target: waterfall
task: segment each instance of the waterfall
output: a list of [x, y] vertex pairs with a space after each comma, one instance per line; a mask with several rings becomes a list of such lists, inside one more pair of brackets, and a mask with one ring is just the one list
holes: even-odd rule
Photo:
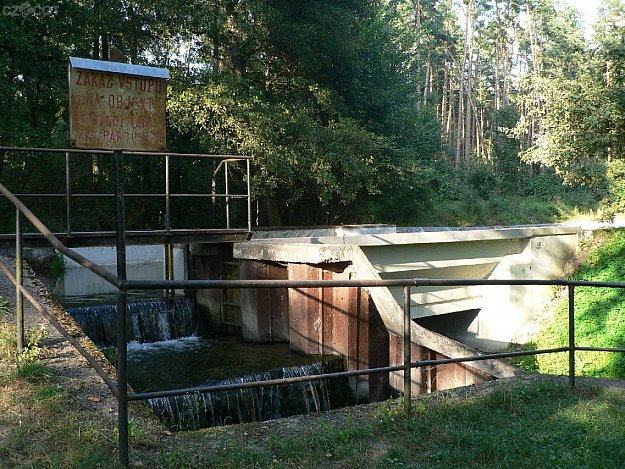
[[[204, 328], [199, 315], [195, 313], [192, 300], [183, 298], [169, 300], [160, 300], [144, 301], [128, 303], [128, 340], [141, 343], [162, 341], [204, 334]], [[67, 310], [95, 344], [102, 346], [116, 345], [116, 327], [117, 305], [104, 305], [73, 308]]]
[[[334, 379], [292, 384], [203, 393], [196, 393], [178, 396], [151, 399], [147, 401], [154, 412], [170, 429], [187, 430], [253, 421], [262, 421], [311, 412], [318, 412], [351, 404], [352, 396], [346, 379]], [[336, 364], [317, 362], [313, 364], [277, 369], [264, 373], [205, 383], [209, 385], [217, 385], [259, 381], [320, 374], [330, 371], [336, 371]]]

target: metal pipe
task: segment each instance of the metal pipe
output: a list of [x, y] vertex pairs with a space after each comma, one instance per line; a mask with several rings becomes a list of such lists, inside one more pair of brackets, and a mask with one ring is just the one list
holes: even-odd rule
[[318, 375], [314, 375], [302, 376], [261, 381], [226, 384], [211, 386], [201, 386], [190, 388], [162, 391], [135, 393], [129, 395], [129, 401], [144, 400], [165, 397], [170, 397], [198, 392], [209, 392], [235, 390], [242, 389], [307, 382], [324, 380], [328, 379], [344, 377], [350, 377], [362, 375], [368, 375], [396, 371], [400, 371], [404, 369], [404, 364], [390, 367], [372, 368], [365, 370], [355, 370], [344, 372], [337, 372]]
[[170, 204], [171, 200], [170, 187], [170, 156], [166, 154], [165, 159], [165, 214], [165, 229], [168, 234], [171, 230], [171, 221]]
[[[128, 280], [128, 289], [144, 289], [148, 290], [170, 288], [182, 289], [225, 288], [315, 288], [320, 286], [327, 287], [402, 287], [408, 285], [418, 285], [423, 286], [443, 283], [437, 280], [430, 282], [425, 282], [421, 279], [414, 280], [408, 279], [377, 279], [373, 280], [325, 280], [321, 281], [315, 280], [178, 280], [169, 282], [154, 280]], [[461, 280], [453, 280], [444, 285], [466, 285], [467, 283], [477, 285], [508, 285], [510, 281], [490, 280], [492, 281], [480, 280], [465, 282]], [[543, 283], [550, 285], [564, 283], [566, 281], [547, 281]], [[523, 285], [543, 284], [536, 281], [526, 281]], [[487, 282], [498, 282], [496, 283], [485, 283]]]
[[[197, 193], [172, 193], [168, 194], [164, 193], [125, 193], [125, 197], [168, 197], [166, 196], [172, 197], [205, 198], [209, 197], [222, 198], [231, 198], [242, 199], [247, 198], [247, 194], [235, 194], [217, 193], [213, 194]], [[15, 193], [15, 197], [37, 197], [60, 198], [65, 198], [67, 197], [66, 193]], [[70, 196], [76, 198], [101, 197], [115, 197], [115, 193], [75, 193]]]
[[411, 279], [358, 280], [325, 280], [321, 281], [309, 280], [180, 280], [169, 282], [154, 280], [128, 280], [128, 289], [143, 289], [148, 290], [170, 288], [182, 289], [223, 288], [290, 288], [343, 287], [402, 287], [407, 285], [418, 286], [502, 286], [510, 285], [515, 286], [533, 285], [564, 286], [570, 285], [615, 288], [625, 288], [625, 282], [585, 282], [565, 280], [508, 280], [500, 279], [496, 280], [476, 279], [426, 279], [417, 278]]
[[[118, 292], [117, 305], [117, 364], [118, 386], [118, 424], [119, 446], [119, 461], [124, 467], [128, 467], [128, 394], [127, 371], [127, 292], [125, 288], [120, 288]], [[116, 206], [116, 242], [117, 264], [117, 277], [123, 286], [127, 278], [126, 269], [125, 222], [123, 155], [121, 151], [115, 151], [115, 184]]]
[[[84, 357], [102, 379], [112, 392], [115, 397], [117, 397], [117, 385], [103, 369], [92, 354], [85, 349], [76, 338], [63, 327], [54, 316], [47, 311], [41, 303], [34, 298], [26, 288], [22, 287], [20, 290], [24, 296], [47, 321], [60, 332], [67, 341], [77, 349], [80, 354]], [[11, 272], [7, 265], [0, 261], [0, 269], [17, 288], [18, 283], [16, 278]]]
[[[231, 161], [240, 161], [252, 159], [252, 156], [238, 155], [204, 154], [188, 153], [154, 152], [128, 151], [124, 151], [122, 154], [132, 156], [163, 156], [170, 155], [176, 157], [210, 158], [221, 159], [227, 159]], [[37, 147], [14, 147], [0, 146], [0, 151], [31, 152], [56, 153], [70, 153], [93, 154], [99, 154], [114, 155], [114, 150], [93, 150], [69, 148], [54, 149]]]
[[16, 254], [15, 258], [16, 286], [16, 304], [17, 342], [18, 351], [22, 351], [25, 345], [25, 328], [24, 319], [23, 296], [21, 288], [23, 285], [23, 224], [22, 213], [16, 208]]
[[[167, 280], [174, 280], [174, 273], [173, 250], [173, 245], [170, 243], [165, 243], [165, 276]], [[171, 289], [166, 289], [166, 298], [173, 298], [175, 290]]]
[[66, 227], [67, 237], [71, 236], [72, 232], [72, 216], [71, 197], [72, 199], [71, 190], [70, 153], [66, 151], [65, 156], [65, 171], [66, 193], [65, 192], [66, 200]]
[[246, 167], [247, 179], [246, 183], [247, 187], [247, 211], [248, 231], [252, 231], [251, 198], [251, 164], [249, 158], [246, 162]]
[[412, 361], [411, 356], [411, 319], [410, 296], [410, 286], [404, 286], [404, 293], [403, 301], [404, 311], [404, 331], [403, 329], [404, 353], [404, 407], [405, 415], [409, 416], [411, 412], [411, 400], [412, 396], [411, 389], [411, 365]]
[[575, 349], [577, 351], [591, 351], [608, 352], [612, 352], [625, 353], [625, 348], [621, 348], [599, 347], [594, 347], [576, 346]]
[[214, 198], [212, 197], [219, 198], [235, 198], [240, 199], [247, 198], [247, 194], [237, 194], [213, 193], [209, 194], [199, 193], [173, 193], [169, 195], [172, 197], [188, 197], [209, 198], [207, 197]]
[[89, 260], [83, 256], [68, 248], [62, 243], [58, 239], [24, 204], [7, 189], [4, 185], [0, 184], [0, 191], [33, 225], [48, 241], [51, 245], [63, 254], [102, 278], [109, 283], [117, 287], [119, 286], [119, 282], [117, 278], [105, 269]]
[[134, 156], [163, 156], [170, 155], [174, 157], [182, 157], [201, 158], [220, 159], [231, 162], [247, 160], [252, 158], [251, 156], [237, 155], [208, 154], [194, 153], [149, 152], [131, 151], [125, 151], [123, 155]]
[[569, 343], [568, 349], [569, 357], [568, 355], [569, 365], [569, 383], [571, 387], [575, 387], [575, 292], [575, 285], [568, 285], [568, 299]]
[[109, 150], [93, 150], [81, 149], [67, 148], [55, 149], [36, 147], [12, 147], [0, 146], [0, 151], [28, 152], [58, 153], [73, 153], [96, 154], [113, 154], [113, 151]]
[[229, 188], [228, 165], [227, 160], [224, 164], [225, 191], [226, 197], [225, 196], [226, 214], [226, 229], [230, 229], [230, 207]]

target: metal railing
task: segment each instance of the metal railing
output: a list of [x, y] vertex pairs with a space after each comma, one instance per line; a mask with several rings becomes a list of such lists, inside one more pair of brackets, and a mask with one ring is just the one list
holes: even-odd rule
[[[112, 198], [116, 196], [115, 192], [107, 193], [88, 193], [72, 191], [72, 156], [89, 155], [113, 155], [121, 152], [122, 157], [147, 157], [164, 158], [164, 183], [163, 192], [135, 193], [124, 193], [124, 198], [164, 198], [164, 226], [161, 227], [165, 234], [169, 234], [173, 231], [171, 201], [177, 198], [209, 198], [214, 205], [217, 199], [223, 199], [225, 203], [225, 222], [227, 230], [231, 229], [231, 201], [240, 199], [247, 200], [247, 231], [251, 231], [252, 224], [251, 211], [251, 192], [250, 165], [252, 156], [219, 155], [191, 153], [122, 151], [67, 149], [55, 149], [0, 146], [0, 153], [11, 152], [48, 153], [64, 155], [65, 191], [57, 193], [34, 193], [30, 192], [16, 193], [16, 197], [32, 198], [65, 199], [65, 227], [64, 234], [70, 237], [81, 232], [74, 229], [74, 205], [73, 200], [79, 198]], [[217, 166], [213, 171], [210, 183], [210, 190], [203, 192], [172, 192], [171, 169], [171, 158], [208, 159], [218, 161]], [[231, 164], [245, 161], [246, 187], [246, 193], [230, 193], [231, 184], [229, 172]], [[224, 193], [217, 193], [217, 179], [222, 170]]]
[[[7, 266], [0, 263], [0, 268], [16, 286], [16, 314], [18, 326], [19, 345], [23, 346], [24, 331], [22, 298], [26, 297], [45, 318], [67, 338], [88, 361], [118, 400], [118, 439], [120, 464], [127, 466], [129, 445], [128, 424], [128, 402], [200, 392], [222, 391], [285, 384], [403, 371], [405, 413], [411, 413], [411, 372], [415, 368], [553, 353], [568, 352], [570, 385], [575, 386], [575, 351], [625, 352], [625, 348], [588, 347], [575, 345], [575, 288], [579, 286], [603, 288], [625, 288], [625, 282], [594, 282], [574, 280], [509, 280], [453, 279], [331, 280], [167, 280], [160, 281], [146, 280], [127, 280], [125, 266], [125, 241], [122, 154], [115, 154], [117, 220], [116, 226], [117, 242], [117, 275], [112, 274], [64, 245], [17, 197], [0, 184], [0, 192], [16, 207], [18, 214], [16, 237], [16, 275], [12, 274]], [[127, 314], [117, 314], [117, 383], [104, 371], [93, 355], [84, 348], [22, 285], [22, 233], [20, 228], [22, 215], [26, 217], [55, 249], [118, 288], [117, 302], [118, 312], [127, 311], [127, 290], [255, 288], [312, 288], [355, 287], [360, 288], [403, 287], [403, 340], [404, 346], [403, 363], [398, 365], [315, 375], [251, 382], [205, 386], [163, 391], [134, 393], [128, 390], [127, 367]], [[423, 286], [475, 286], [479, 285], [491, 286], [524, 285], [546, 286], [563, 286], [568, 288], [568, 311], [569, 329], [568, 346], [548, 349], [497, 353], [433, 360], [411, 360], [411, 325], [410, 296], [411, 288]]]

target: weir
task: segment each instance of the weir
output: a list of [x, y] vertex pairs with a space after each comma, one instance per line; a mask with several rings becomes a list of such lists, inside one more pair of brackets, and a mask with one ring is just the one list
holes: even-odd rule
[[[211, 332], [206, 330], [201, 314], [194, 309], [194, 302], [187, 297], [167, 300], [153, 300], [128, 303], [129, 331], [128, 358], [129, 382], [135, 391], [142, 392], [173, 389], [191, 386], [232, 384], [320, 374], [345, 370], [342, 357], [304, 357], [291, 353], [286, 346], [251, 346], [231, 339], [205, 338]], [[187, 430], [222, 425], [273, 419], [310, 412], [318, 412], [351, 404], [355, 401], [346, 380], [342, 379], [224, 391], [186, 394], [181, 396], [154, 398], [146, 401], [157, 417], [172, 430]], [[116, 344], [116, 304], [67, 308], [67, 310], [94, 343], [104, 349], [110, 348]], [[218, 380], [215, 376], [228, 376]], [[276, 367], [280, 362], [287, 366]]]
[[[128, 315], [130, 326], [128, 339], [140, 343], [166, 341], [185, 337], [205, 335], [205, 329], [200, 317], [195, 313], [192, 300], [183, 298], [178, 298], [169, 300], [154, 300], [128, 303]], [[102, 346], [115, 346], [117, 342], [116, 320], [117, 312], [117, 305], [101, 305], [97, 306], [73, 307], [67, 310], [95, 344]]]
[[[417, 278], [547, 279], [560, 277], [565, 262], [575, 253], [580, 227], [555, 226], [467, 229], [423, 229], [388, 226], [360, 226], [325, 229], [256, 232], [248, 242], [178, 245], [179, 263], [185, 272], [176, 274], [188, 279], [333, 280]], [[341, 287], [337, 288], [196, 290], [194, 295], [199, 313], [195, 315], [188, 299], [136, 302], [129, 307], [130, 341], [160, 344], [181, 337], [215, 335], [237, 335], [249, 344], [282, 345], [303, 356], [338, 356], [342, 368], [352, 370], [398, 365], [403, 362], [401, 289]], [[410, 300], [413, 360], [430, 360], [477, 355], [479, 350], [504, 350], [515, 332], [550, 293], [548, 287], [413, 287]], [[327, 391], [341, 384], [306, 384], [290, 390], [286, 395], [297, 395], [301, 405], [296, 412], [290, 404], [285, 409], [284, 386], [153, 399], [148, 403], [169, 427], [179, 429], [285, 416], [357, 401], [368, 402], [384, 399], [403, 391], [403, 371], [348, 378], [342, 382], [350, 391], [333, 392], [332, 404], [325, 405]], [[515, 374], [515, 369], [501, 362], [493, 360], [468, 364], [451, 364], [419, 368], [412, 376], [412, 392], [416, 394], [478, 383]], [[114, 318], [117, 310], [112, 306], [98, 306], [70, 311], [86, 330], [93, 330], [93, 341], [103, 345], [115, 343]], [[278, 367], [274, 364], [233, 377], [194, 380], [193, 385], [222, 384], [314, 373], [314, 363]], [[197, 360], [209, 362], [210, 352], [203, 350]], [[129, 349], [129, 368], [133, 365], [133, 345]], [[186, 383], [177, 382], [171, 387], [185, 387]], [[151, 391], [158, 388], [138, 388], [139, 391]]]
[[[256, 232], [248, 242], [179, 245], [176, 278], [203, 279], [328, 280], [418, 278], [548, 279], [560, 277], [565, 262], [574, 255], [580, 231], [579, 227], [555, 226], [467, 229], [433, 229], [399, 228], [385, 225], [321, 229]], [[165, 341], [187, 336], [216, 335], [240, 335], [247, 343], [268, 344], [285, 343], [293, 351], [306, 356], [331, 355], [343, 357], [347, 370], [399, 365], [403, 359], [401, 290], [383, 287], [367, 288], [342, 288], [197, 290], [194, 297], [201, 315], [194, 317], [189, 300], [134, 302], [129, 309], [129, 340], [139, 342]], [[429, 360], [474, 355], [479, 350], [506, 350], [515, 332], [549, 295], [549, 287], [413, 287], [410, 300], [413, 360]], [[494, 360], [469, 364], [452, 364], [421, 368], [412, 377], [412, 392], [416, 394], [466, 385], [515, 374], [515, 369], [501, 362]], [[236, 402], [240, 395], [231, 394], [221, 399], [204, 396], [169, 398], [171, 402], [156, 400], [149, 404], [161, 415], [168, 408], [172, 414], [165, 419], [172, 428], [191, 428], [199, 422], [220, 422], [219, 411], [204, 411], [218, 401]], [[403, 371], [350, 378], [349, 384], [356, 399], [361, 402], [381, 400], [402, 391]], [[77, 321], [88, 330], [93, 330], [93, 340], [99, 344], [114, 344], [115, 328], [111, 325], [117, 310], [113, 305], [71, 310]], [[236, 379], [253, 379], [290, 368], [269, 366], [263, 370], [242, 375]], [[263, 408], [275, 398], [256, 396], [245, 390]], [[267, 415], [259, 407], [242, 414]], [[191, 409], [204, 409], [180, 412], [183, 402]], [[274, 415], [284, 415], [280, 409]]]
[[[392, 226], [362, 226], [304, 230], [256, 232], [249, 242], [234, 244], [234, 258], [239, 259], [241, 279], [316, 280], [418, 278], [544, 279], [556, 278], [562, 274], [565, 262], [575, 255], [580, 227], [552, 225], [502, 228], [445, 229], [399, 228]], [[381, 288], [341, 288], [241, 290], [241, 329], [244, 339], [261, 343], [288, 341], [292, 349], [304, 353], [335, 353], [347, 357], [348, 368], [353, 369], [400, 364], [403, 359], [401, 289]], [[485, 351], [506, 350], [514, 334], [551, 293], [548, 287], [421, 287], [413, 289], [410, 300], [413, 359], [422, 360], [475, 355], [478, 348]], [[487, 361], [466, 365], [445, 365], [421, 370], [412, 377], [412, 390], [415, 394], [482, 382], [493, 378], [513, 375], [517, 371], [501, 362]], [[365, 401], [378, 400], [402, 389], [403, 372], [353, 379], [351, 384], [359, 399]], [[431, 317], [444, 318], [468, 311], [476, 312], [471, 321], [455, 334], [446, 334], [453, 326], [430, 330], [420, 322]]]

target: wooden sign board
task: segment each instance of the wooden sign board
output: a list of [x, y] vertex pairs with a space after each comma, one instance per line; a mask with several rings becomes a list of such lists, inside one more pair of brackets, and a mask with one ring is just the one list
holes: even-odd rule
[[74, 148], [149, 151], [164, 151], [166, 147], [166, 111], [167, 81], [170, 77], [167, 69], [70, 57], [69, 74], [70, 146]]

